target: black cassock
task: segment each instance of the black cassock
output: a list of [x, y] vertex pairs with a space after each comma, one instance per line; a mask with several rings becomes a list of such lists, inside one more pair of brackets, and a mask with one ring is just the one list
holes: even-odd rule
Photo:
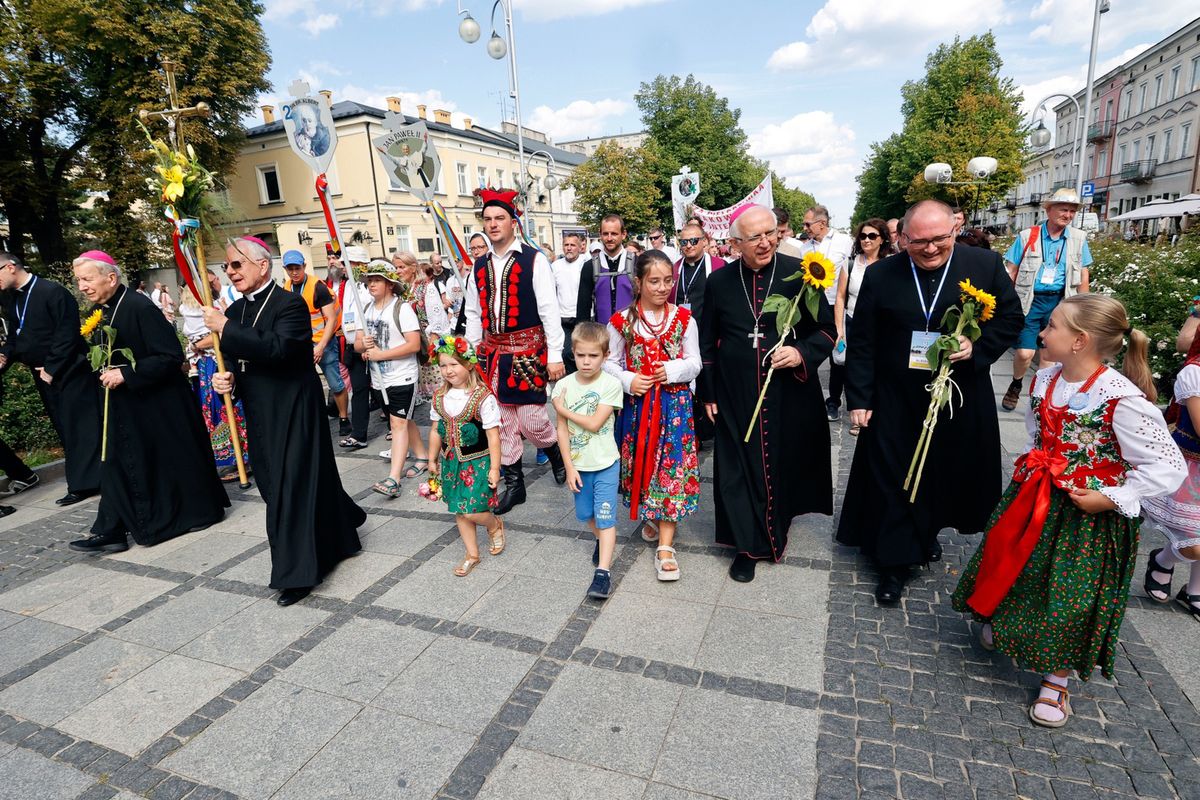
[[104, 323], [116, 329], [115, 348], [129, 348], [135, 360], [132, 368], [120, 354], [114, 354], [113, 365], [120, 365], [125, 384], [110, 390], [107, 457], [101, 464], [101, 500], [92, 533], [105, 536], [119, 536], [130, 533], [139, 545], [153, 545], [220, 521], [230, 503], [217, 474], [212, 448], [196, 397], [184, 373], [185, 358], [175, 330], [148, 298], [119, 285], [115, 294], [103, 307]]
[[343, 489], [334, 457], [321, 386], [313, 366], [311, 319], [304, 299], [271, 283], [253, 298], [245, 297], [230, 305], [220, 343], [227, 369], [234, 371], [237, 391], [244, 402], [248, 438], [255, 443], [254, 468], [260, 491], [267, 504], [266, 524], [272, 559], [271, 587], [278, 589], [314, 587], [342, 560], [362, 549], [356, 530], [366, 521], [366, 515]]
[[[30, 368], [37, 388], [65, 451], [67, 485], [70, 492], [94, 492], [100, 488], [100, 410], [96, 379], [87, 360], [87, 346], [79, 332], [80, 323], [79, 306], [74, 296], [63, 286], [41, 277], [34, 277], [24, 287], [0, 293], [8, 334], [7, 340], [0, 350], [9, 357], [9, 365], [20, 361]], [[36, 367], [43, 367], [53, 378], [49, 385], [39, 377]]]
[[[859, 547], [880, 566], [907, 566], [924, 562], [939, 530], [952, 527], [968, 535], [982, 531], [1002, 491], [1001, 456], [996, 406], [989, 368], [1016, 340], [1024, 320], [1018, 299], [998, 253], [956, 244], [949, 266], [932, 271], [914, 269], [906, 252], [882, 260], [867, 270], [858, 299], [848, 342], [846, 387], [849, 409], [872, 409], [873, 416], [858, 438], [837, 535], [840, 543]], [[930, 370], [909, 369], [909, 349], [913, 332], [926, 330], [922, 302], [928, 307], [944, 274], [945, 281], [931, 315], [930, 331], [950, 332], [938, 327], [947, 308], [960, 300], [959, 282], [965, 279], [998, 299], [994, 318], [981, 326], [982, 337], [974, 343], [972, 358], [953, 367], [952, 376], [962, 393], [962, 404], [953, 398], [953, 417], [947, 407], [939, 415], [915, 504], [910, 502], [903, 486], [929, 404]]]
[[716, 512], [716, 541], [756, 558], [778, 561], [783, 555], [792, 518], [805, 513], [832, 514], [832, 485], [829, 430], [817, 368], [830, 354], [837, 336], [832, 311], [822, 293], [817, 320], [812, 319], [802, 302], [803, 317], [786, 343], [799, 349], [804, 362], [796, 368], [776, 369], [749, 443], [742, 442], [769, 367], [763, 365], [763, 356], [778, 339], [775, 313], [761, 315], [761, 339], [750, 338], [755, 324], [750, 301], [757, 312], [769, 293], [794, 297], [803, 283], [782, 280], [802, 268], [798, 259], [778, 254], [773, 282], [771, 264], [756, 272], [735, 261], [708, 276], [700, 334], [700, 346], [703, 364], [700, 395], [715, 401], [718, 407], [715, 436], [714, 493]]

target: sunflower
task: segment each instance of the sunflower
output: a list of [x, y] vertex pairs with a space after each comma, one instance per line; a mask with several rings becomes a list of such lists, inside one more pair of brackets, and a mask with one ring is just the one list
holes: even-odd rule
[[85, 338], [91, 335], [99, 326], [103, 320], [103, 310], [97, 309], [83, 322], [80, 328], [80, 335]]
[[832, 286], [835, 276], [835, 268], [833, 263], [820, 253], [815, 251], [807, 254], [802, 258], [802, 280], [808, 285], [820, 290], [824, 290]]
[[980, 322], [988, 322], [994, 315], [996, 304], [996, 297], [973, 286], [968, 279], [959, 283], [962, 294], [961, 298], [964, 302], [970, 299], [978, 303], [980, 307]]

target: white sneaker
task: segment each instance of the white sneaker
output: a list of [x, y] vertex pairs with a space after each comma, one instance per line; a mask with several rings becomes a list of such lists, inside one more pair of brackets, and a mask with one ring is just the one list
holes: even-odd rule
[[379, 457], [386, 460], [391, 460], [391, 449], [387, 449], [379, 452]]

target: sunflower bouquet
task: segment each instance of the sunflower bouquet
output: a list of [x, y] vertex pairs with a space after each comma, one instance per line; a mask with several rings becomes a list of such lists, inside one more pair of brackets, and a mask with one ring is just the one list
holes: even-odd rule
[[[833, 283], [836, 273], [834, 264], [821, 253], [815, 251], [807, 254], [802, 258], [802, 269], [783, 279], [784, 282], [800, 280], [804, 283], [792, 298], [781, 294], [771, 294], [764, 300], [763, 313], [775, 312], [778, 341], [768, 350], [763, 359], [763, 363], [770, 359], [776, 350], [785, 345], [787, 338], [802, 319], [801, 302], [812, 318], [817, 321], [822, 295]], [[769, 368], [743, 441], [748, 443], [775, 369]]]
[[[103, 324], [103, 311], [97, 308], [81, 325], [80, 334], [89, 344], [88, 360], [92, 370], [98, 372], [111, 368], [114, 354], [121, 354], [132, 368], [136, 363], [130, 348], [114, 348], [117, 331], [113, 327]], [[110, 389], [105, 386], [103, 413], [101, 462], [106, 461]], [[91, 338], [98, 329], [102, 335], [102, 340], [97, 343], [92, 343]]]
[[952, 365], [949, 357], [960, 349], [959, 337], [964, 336], [974, 343], [981, 336], [981, 325], [994, 317], [997, 297], [973, 286], [969, 280], [959, 282], [960, 302], [946, 310], [941, 323], [941, 328], [951, 328], [951, 332], [938, 337], [928, 349], [926, 355], [935, 378], [928, 388], [931, 398], [915, 453], [910, 464], [904, 487], [905, 491], [910, 491], [910, 503], [915, 501], [923, 469], [941, 409], [949, 404], [954, 393], [958, 392], [961, 404], [961, 391], [950, 376]]

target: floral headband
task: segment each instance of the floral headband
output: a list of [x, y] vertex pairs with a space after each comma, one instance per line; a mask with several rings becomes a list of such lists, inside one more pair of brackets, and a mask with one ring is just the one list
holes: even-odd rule
[[461, 359], [475, 366], [479, 362], [474, 347], [462, 336], [444, 335], [430, 343], [429, 352], [431, 360], [436, 359], [437, 355], [442, 354], [450, 355]]

